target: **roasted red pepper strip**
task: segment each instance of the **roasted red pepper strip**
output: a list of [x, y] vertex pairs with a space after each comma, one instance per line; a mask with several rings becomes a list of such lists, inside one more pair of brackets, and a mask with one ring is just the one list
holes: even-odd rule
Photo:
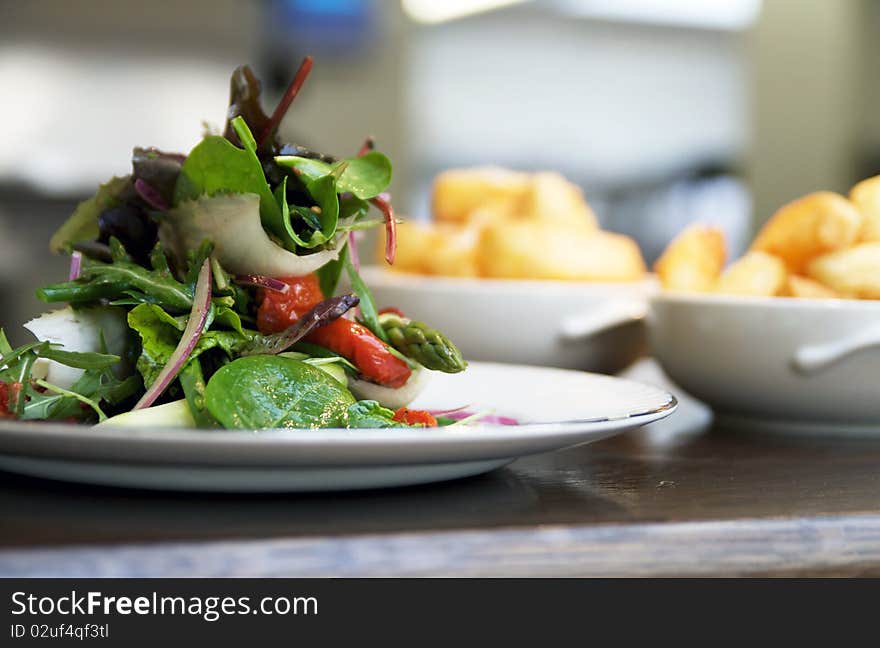
[[410, 409], [402, 407], [395, 411], [393, 420], [410, 425], [416, 425], [421, 424], [427, 427], [435, 427], [438, 425], [435, 417], [427, 411]]
[[[351, 361], [366, 379], [384, 386], [399, 388], [410, 378], [411, 371], [405, 362], [392, 354], [384, 343], [365, 327], [348, 319], [340, 318], [321, 327], [305, 339], [310, 342], [326, 347]], [[264, 290], [257, 315], [257, 326], [261, 333], [275, 333], [285, 329], [295, 322], [299, 317], [324, 299], [316, 275], [309, 275], [302, 277], [284, 277], [279, 279], [291, 287], [287, 293]]]
[[411, 371], [406, 363], [390, 353], [385, 344], [368, 329], [360, 324], [344, 318], [339, 318], [317, 329], [305, 339], [310, 342], [326, 347], [351, 361], [366, 378], [375, 383], [394, 388], [398, 388], [404, 385], [411, 375]]

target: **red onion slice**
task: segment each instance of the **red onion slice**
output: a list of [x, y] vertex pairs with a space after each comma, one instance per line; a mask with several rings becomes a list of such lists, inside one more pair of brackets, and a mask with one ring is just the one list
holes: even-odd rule
[[69, 275], [69, 281], [75, 280], [80, 276], [83, 254], [79, 251], [74, 251], [71, 255]]
[[385, 219], [386, 240], [385, 243], [385, 259], [389, 265], [393, 265], [396, 254], [396, 223], [391, 203], [381, 197], [377, 196], [369, 201], [383, 212]]
[[285, 294], [289, 291], [289, 284], [274, 278], [261, 275], [238, 275], [235, 279], [236, 282], [243, 285], [247, 285], [264, 288]]
[[174, 379], [189, 357], [203, 332], [211, 304], [212, 286], [212, 277], [210, 259], [206, 259], [201, 267], [196, 284], [193, 305], [188, 321], [180, 341], [166, 364], [156, 379], [148, 388], [143, 396], [132, 409], [136, 410], [150, 407]]
[[466, 412], [470, 405], [464, 405], [459, 407], [439, 410], [431, 409], [425, 410], [429, 413], [434, 416], [445, 416], [450, 417], [450, 415], [462, 412]]
[[457, 421], [473, 418], [474, 422], [503, 425], [520, 425], [516, 419], [510, 417], [488, 413], [481, 415], [468, 411], [464, 408], [460, 408], [455, 410], [441, 411], [428, 410], [429, 413], [435, 416], [440, 416]]
[[134, 187], [140, 197], [152, 207], [160, 211], [166, 211], [170, 209], [170, 206], [156, 189], [142, 179], [139, 178], [135, 180]]

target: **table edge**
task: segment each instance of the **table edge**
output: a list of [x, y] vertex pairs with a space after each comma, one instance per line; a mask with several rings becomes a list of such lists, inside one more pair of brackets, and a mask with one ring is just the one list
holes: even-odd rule
[[267, 539], [0, 549], [0, 577], [481, 577], [606, 577], [719, 576], [865, 572], [880, 573], [880, 513], [809, 517], [567, 526], [509, 527], [495, 529]]

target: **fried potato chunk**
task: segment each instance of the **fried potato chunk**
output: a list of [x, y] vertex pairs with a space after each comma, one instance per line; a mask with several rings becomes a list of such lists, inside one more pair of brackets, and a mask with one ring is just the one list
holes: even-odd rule
[[849, 198], [862, 214], [863, 218], [863, 223], [860, 236], [860, 241], [880, 241], [880, 176], [875, 176], [857, 183], [850, 191]]
[[724, 236], [719, 229], [696, 223], [682, 231], [667, 247], [655, 264], [654, 269], [665, 289], [695, 292], [704, 292], [712, 290], [724, 266], [726, 255]]
[[561, 174], [553, 172], [540, 172], [532, 176], [530, 189], [521, 207], [520, 217], [558, 224], [564, 226], [580, 226], [585, 225], [595, 230], [598, 230], [598, 222], [594, 213], [586, 201], [580, 187], [566, 180]]
[[787, 285], [782, 295], [786, 296], [800, 298], [839, 298], [840, 295], [826, 286], [812, 279], [798, 275], [789, 275]]
[[474, 211], [481, 208], [490, 208], [495, 215], [500, 218], [512, 217], [518, 210], [520, 203], [524, 200], [530, 189], [530, 178], [529, 174], [496, 167], [478, 167], [462, 169], [452, 169], [441, 173], [434, 179], [432, 197], [432, 210], [435, 221], [466, 223]]
[[784, 262], [779, 258], [761, 251], [754, 251], [748, 253], [732, 264], [722, 274], [715, 286], [715, 292], [730, 294], [760, 296], [774, 296], [783, 292], [788, 282], [788, 273]]
[[849, 200], [835, 193], [824, 191], [809, 194], [780, 208], [760, 230], [751, 247], [752, 251], [763, 251], [781, 258], [791, 272], [802, 274], [810, 260], [817, 256], [853, 245], [861, 233], [863, 218], [860, 212]]
[[431, 274], [458, 277], [473, 277], [478, 276], [477, 246], [480, 238], [480, 229], [472, 227], [442, 224], [436, 227], [430, 248], [426, 251], [423, 263], [427, 273]]
[[866, 242], [847, 249], [837, 251], [816, 258], [808, 266], [808, 276], [822, 283], [842, 295], [868, 299], [880, 299], [880, 242]]
[[[405, 221], [397, 224], [397, 246], [395, 262], [390, 268], [398, 271], [424, 274], [427, 270], [426, 259], [430, 256], [436, 237], [435, 229], [432, 225], [411, 221]], [[383, 259], [385, 242], [380, 234], [376, 239], [377, 248], [376, 259]]]
[[633, 281], [642, 278], [645, 272], [645, 265], [637, 244], [627, 236], [594, 230], [587, 225], [563, 229], [535, 221], [514, 221], [485, 227], [480, 239], [478, 258], [483, 276], [498, 278], [613, 281]]

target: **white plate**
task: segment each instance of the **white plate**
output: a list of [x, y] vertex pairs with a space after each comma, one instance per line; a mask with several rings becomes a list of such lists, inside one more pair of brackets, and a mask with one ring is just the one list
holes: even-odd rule
[[422, 429], [221, 431], [116, 428], [0, 421], [0, 468], [30, 475], [87, 483], [157, 489], [241, 492], [278, 491], [322, 491], [371, 488], [418, 484], [479, 474], [506, 464], [518, 457], [596, 441], [668, 416], [677, 406], [673, 396], [658, 388], [618, 378], [556, 369], [472, 363], [466, 372], [457, 375], [433, 374], [425, 392], [413, 404], [413, 408], [450, 409], [466, 405], [475, 412], [488, 410], [517, 419], [519, 425], [468, 425]]
[[361, 274], [381, 307], [397, 306], [413, 319], [425, 321], [447, 334], [467, 357], [475, 360], [509, 362], [613, 373], [620, 371], [645, 352], [647, 345], [643, 322], [649, 296], [657, 292], [657, 281], [651, 276], [642, 281], [609, 283], [578, 281], [522, 280], [423, 276], [392, 271], [378, 266], [362, 267]]

